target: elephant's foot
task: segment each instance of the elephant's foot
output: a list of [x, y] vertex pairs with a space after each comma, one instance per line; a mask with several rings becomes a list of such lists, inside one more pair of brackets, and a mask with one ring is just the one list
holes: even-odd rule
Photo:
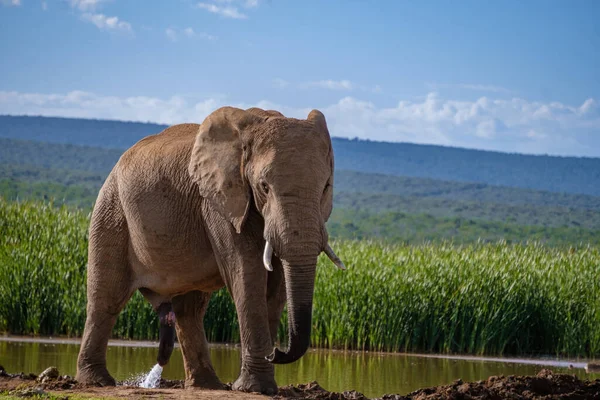
[[97, 367], [79, 367], [75, 378], [77, 382], [85, 385], [98, 386], [115, 386], [116, 384], [115, 379], [111, 376], [106, 368], [97, 366]]
[[185, 388], [197, 388], [219, 390], [225, 390], [226, 386], [221, 382], [217, 376], [214, 373], [212, 374], [197, 375], [191, 378], [187, 378], [185, 381]]
[[273, 395], [277, 394], [278, 388], [273, 376], [273, 373], [253, 374], [244, 369], [243, 368], [237, 380], [233, 383], [232, 388], [234, 390], [248, 392], [259, 392], [268, 395]]

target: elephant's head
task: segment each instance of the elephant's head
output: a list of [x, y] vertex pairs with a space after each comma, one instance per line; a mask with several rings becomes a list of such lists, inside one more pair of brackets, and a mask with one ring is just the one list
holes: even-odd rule
[[300, 358], [306, 351], [310, 343], [313, 292], [317, 259], [322, 250], [342, 269], [343, 265], [328, 245], [328, 236], [325, 225], [332, 211], [334, 161], [331, 141], [324, 115], [316, 110], [311, 111], [306, 120], [287, 118], [275, 111], [266, 111], [255, 108], [244, 110], [224, 106], [209, 115], [201, 125], [194, 146], [188, 171], [200, 189], [200, 192], [222, 216], [229, 220], [238, 233], [242, 232], [245, 220], [252, 206], [264, 217], [264, 238], [266, 242], [263, 258], [266, 269], [271, 271], [271, 254], [275, 254], [282, 262], [286, 285], [289, 328], [289, 344], [286, 353], [277, 349], [267, 358], [274, 363], [290, 363]]

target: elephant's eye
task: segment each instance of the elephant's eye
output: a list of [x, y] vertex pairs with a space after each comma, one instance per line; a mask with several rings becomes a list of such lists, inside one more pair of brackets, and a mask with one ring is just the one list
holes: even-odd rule
[[265, 194], [268, 194], [269, 190], [269, 186], [266, 182], [262, 181], [261, 184], [260, 183], [262, 189]]
[[331, 183], [327, 182], [324, 188], [323, 193], [325, 193], [331, 185], [329, 184]]

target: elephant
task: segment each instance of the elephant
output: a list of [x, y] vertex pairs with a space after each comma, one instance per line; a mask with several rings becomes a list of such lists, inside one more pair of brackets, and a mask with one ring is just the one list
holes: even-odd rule
[[[304, 355], [310, 344], [314, 284], [318, 257], [323, 251], [339, 268], [346, 269], [329, 244], [326, 223], [332, 212], [334, 157], [330, 136], [324, 114], [313, 109], [305, 119], [289, 118], [272, 109], [222, 107], [209, 114], [201, 124], [184, 123], [172, 126], [157, 134], [143, 138], [122, 155], [101, 188], [91, 216], [89, 231], [86, 320], [78, 358], [76, 379], [83, 384], [116, 385], [106, 366], [107, 343], [117, 316], [138, 289], [161, 317], [161, 333], [171, 334], [164, 321], [173, 322], [183, 356], [186, 387], [224, 388], [211, 364], [203, 319], [212, 292], [225, 286], [233, 299], [239, 322], [241, 345], [241, 369], [232, 389], [272, 394], [278, 391], [274, 376], [274, 365], [294, 362]], [[286, 302], [288, 307], [288, 342], [286, 351], [274, 347], [281, 314]], [[173, 335], [161, 341], [162, 363], [169, 360]], [[167, 318], [171, 308], [175, 318]]]

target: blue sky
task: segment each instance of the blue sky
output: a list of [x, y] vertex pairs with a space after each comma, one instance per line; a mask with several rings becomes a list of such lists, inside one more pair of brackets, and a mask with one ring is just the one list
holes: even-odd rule
[[0, 114], [22, 114], [132, 120], [166, 123], [201, 122], [206, 115], [221, 105], [273, 107], [292, 117], [305, 117], [313, 107], [325, 112], [332, 136], [437, 144], [514, 152], [600, 157], [600, 1], [520, 1], [286, 0], [0, 0], [0, 52], [4, 55], [0, 67]]

